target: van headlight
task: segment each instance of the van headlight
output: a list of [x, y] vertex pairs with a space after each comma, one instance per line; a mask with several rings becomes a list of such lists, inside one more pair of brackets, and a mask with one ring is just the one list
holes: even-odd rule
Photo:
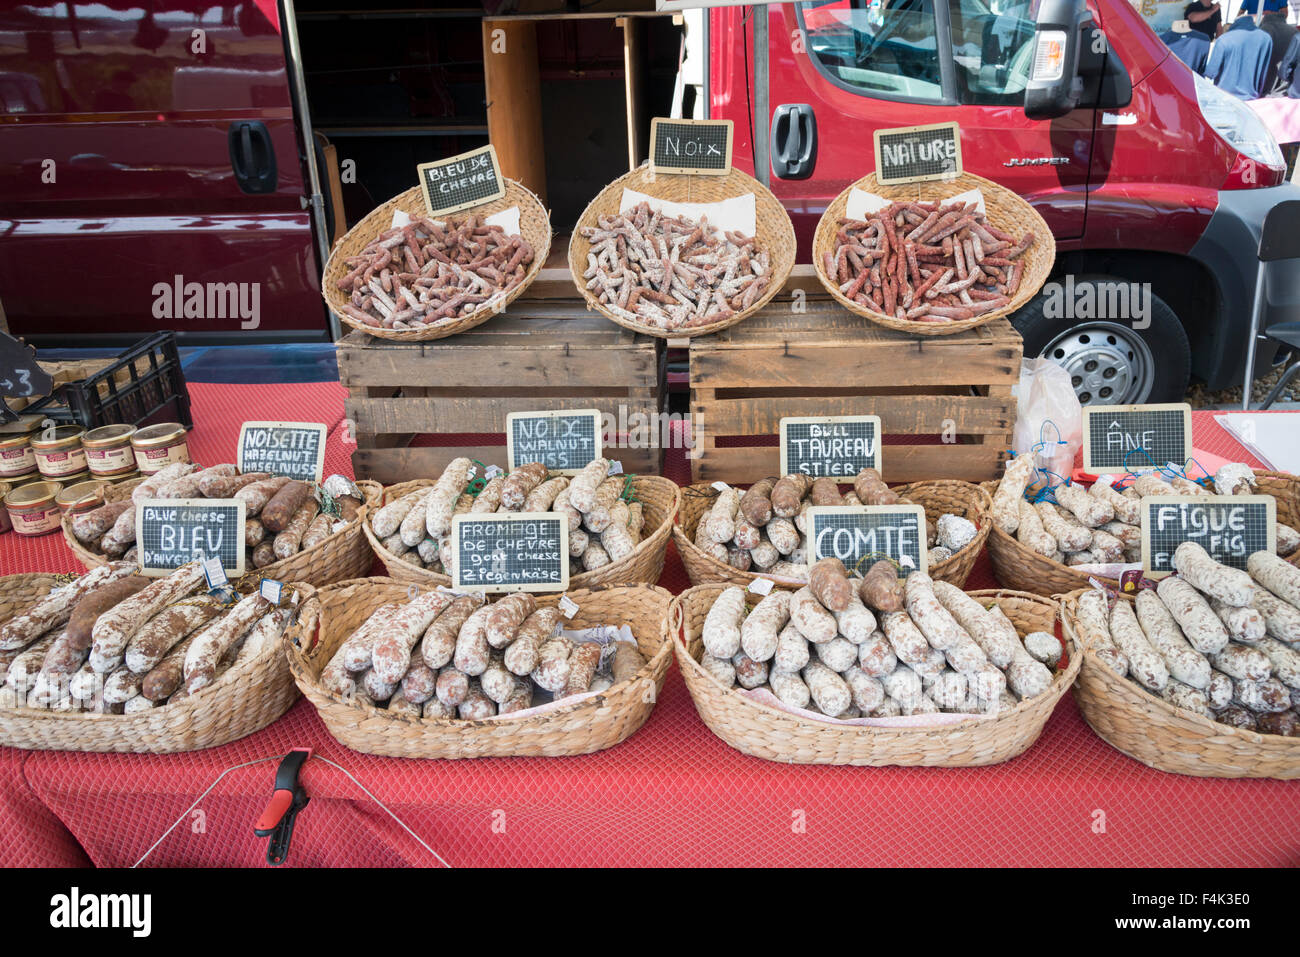
[[1210, 80], [1193, 72], [1199, 108], [1206, 120], [1223, 139], [1236, 150], [1255, 161], [1272, 167], [1285, 168], [1286, 164], [1278, 144], [1264, 123], [1252, 109], [1241, 100], [1215, 86]]

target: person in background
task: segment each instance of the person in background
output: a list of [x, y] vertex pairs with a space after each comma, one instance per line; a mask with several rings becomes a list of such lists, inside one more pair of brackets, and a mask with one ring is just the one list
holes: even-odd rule
[[1278, 70], [1278, 83], [1283, 86], [1286, 96], [1293, 99], [1300, 99], [1300, 42], [1293, 41], [1279, 63]]
[[1218, 3], [1213, 0], [1194, 0], [1185, 7], [1184, 16], [1193, 30], [1203, 34], [1207, 39], [1214, 40], [1222, 31], [1222, 14]]
[[1264, 81], [1272, 48], [1272, 38], [1257, 26], [1250, 14], [1242, 14], [1214, 44], [1207, 63], [1205, 76], [1222, 89], [1244, 100], [1257, 99], [1262, 95]]
[[1260, 29], [1267, 33], [1272, 40], [1272, 47], [1263, 87], [1263, 96], [1284, 95], [1288, 82], [1279, 78], [1279, 65], [1288, 52], [1293, 43], [1300, 42], [1300, 36], [1295, 27], [1287, 23], [1287, 9], [1285, 0], [1264, 0], [1264, 14], [1259, 23]]
[[1176, 56], [1196, 73], [1204, 75], [1211, 46], [1211, 42], [1203, 33], [1193, 29], [1187, 21], [1174, 21], [1169, 30], [1161, 34], [1161, 39]]

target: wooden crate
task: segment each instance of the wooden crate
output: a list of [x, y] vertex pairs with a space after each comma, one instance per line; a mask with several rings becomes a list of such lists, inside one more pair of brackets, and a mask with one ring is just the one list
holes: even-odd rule
[[[452, 458], [463, 455], [504, 467], [506, 415], [515, 411], [594, 408], [617, 418], [664, 412], [666, 363], [662, 341], [625, 330], [589, 311], [578, 300], [542, 302], [521, 299], [505, 313], [463, 334], [429, 342], [405, 343], [377, 339], [355, 330], [336, 343], [340, 380], [348, 391], [344, 416], [352, 421], [358, 448], [353, 457], [355, 475], [388, 484], [437, 476]], [[614, 447], [606, 452], [629, 473], [660, 474], [663, 449]], [[438, 447], [411, 446], [417, 435], [437, 435]], [[465, 445], [448, 436], [464, 436]]]
[[[694, 481], [752, 482], [779, 470], [779, 451], [774, 441], [783, 416], [880, 415], [886, 442], [882, 450], [884, 477], [894, 483], [943, 478], [983, 481], [1000, 474], [999, 464], [1011, 441], [1016, 411], [1012, 388], [1018, 380], [1023, 349], [1022, 339], [1005, 318], [954, 336], [918, 338], [884, 329], [844, 310], [830, 300], [807, 300], [807, 312], [793, 313], [789, 302], [775, 302], [758, 315], [719, 334], [690, 340], [691, 413], [696, 435], [692, 469]], [[889, 445], [889, 435], [933, 436], [933, 444]], [[955, 442], [942, 442], [945, 431]]]

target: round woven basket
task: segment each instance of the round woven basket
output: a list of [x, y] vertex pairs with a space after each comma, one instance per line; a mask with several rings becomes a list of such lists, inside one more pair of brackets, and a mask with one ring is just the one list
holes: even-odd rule
[[[718, 332], [744, 320], [767, 304], [783, 287], [795, 263], [796, 241], [792, 222], [784, 207], [768, 189], [752, 177], [734, 168], [726, 176], [706, 176], [654, 173], [645, 165], [615, 180], [593, 199], [575, 225], [569, 246], [569, 267], [576, 287], [591, 309], [597, 310], [616, 323], [634, 331], [661, 338], [694, 337]], [[585, 273], [591, 244], [581, 233], [582, 227], [596, 227], [600, 217], [618, 214], [624, 187], [672, 202], [712, 203], [753, 192], [756, 200], [756, 246], [769, 254], [771, 278], [762, 296], [758, 297], [752, 306], [714, 323], [690, 328], [667, 330], [631, 321], [610, 311], [586, 287]]]
[[[992, 527], [986, 542], [997, 581], [1004, 586], [1049, 596], [1060, 595], [1090, 586], [1092, 579], [1118, 591], [1118, 580], [1085, 573], [1036, 553], [990, 522]], [[1295, 527], [1300, 520], [1300, 478], [1286, 473], [1257, 470], [1258, 494], [1268, 494], [1276, 499], [1277, 521]], [[982, 486], [990, 497], [995, 492], [998, 481], [989, 481]], [[1300, 567], [1300, 550], [1285, 558], [1290, 563]]]
[[[408, 601], [408, 586], [381, 577], [343, 582], [321, 589], [305, 605], [298, 626], [285, 633], [285, 649], [293, 675], [304, 695], [313, 703], [331, 734], [346, 747], [366, 753], [402, 758], [449, 758], [559, 756], [585, 754], [614, 746], [636, 732], [647, 720], [661, 691], [672, 653], [666, 630], [672, 594], [653, 585], [608, 586], [565, 592], [580, 608], [565, 624], [567, 629], [628, 624], [647, 662], [635, 677], [599, 694], [541, 714], [476, 720], [416, 718], [395, 714], [368, 704], [351, 703], [320, 688], [319, 675], [344, 640], [382, 604]], [[539, 605], [556, 605], [560, 595], [537, 595]]]
[[[935, 480], [900, 486], [893, 489], [924, 508], [928, 519], [935, 522], [942, 514], [953, 513], [969, 519], [977, 525], [978, 532], [974, 540], [948, 559], [930, 566], [928, 572], [932, 578], [963, 587], [988, 536], [992, 523], [989, 517], [991, 504], [988, 494], [979, 486], [955, 480]], [[678, 521], [673, 527], [673, 538], [692, 585], [720, 582], [745, 586], [757, 578], [770, 578], [779, 588], [800, 589], [806, 582], [760, 573], [741, 571], [713, 557], [697, 546], [694, 541], [697, 525], [719, 493], [707, 484], [696, 484], [683, 489]]]
[[[994, 718], [975, 718], [927, 728], [842, 725], [795, 714], [758, 702], [732, 689], [725, 688], [698, 663], [703, 650], [701, 632], [707, 612], [725, 585], [711, 584], [691, 588], [674, 599], [670, 627], [678, 662], [700, 718], [716, 735], [741, 753], [783, 763], [882, 766], [890, 765], [960, 767], [996, 764], [1021, 754], [1036, 741], [1055, 706], [1078, 673], [1081, 659], [1072, 640], [1065, 641], [1068, 660], [1048, 691]], [[968, 593], [986, 606], [999, 605], [1023, 636], [1033, 630], [1054, 631], [1057, 603], [1021, 592], [987, 590]], [[760, 596], [747, 594], [748, 605], [756, 604]]]
[[420, 186], [406, 190], [375, 209], [337, 241], [325, 266], [322, 281], [322, 294], [328, 306], [345, 325], [375, 337], [406, 342], [436, 340], [462, 332], [481, 324], [519, 297], [538, 276], [549, 254], [552, 237], [549, 214], [539, 199], [525, 187], [510, 179], [505, 179], [506, 193], [501, 199], [449, 215], [448, 219], [477, 215], [486, 216], [517, 206], [520, 212], [520, 234], [534, 249], [534, 259], [522, 281], [505, 296], [465, 316], [423, 328], [402, 330], [368, 326], [351, 318], [343, 312], [343, 307], [351, 301], [349, 294], [338, 288], [338, 282], [352, 270], [343, 261], [356, 255], [377, 236], [391, 227], [394, 210], [399, 209], [413, 215], [428, 216]]
[[[1073, 691], [1085, 721], [1102, 739], [1120, 751], [1153, 768], [1164, 771], [1202, 777], [1248, 777], [1300, 779], [1300, 738], [1269, 735], [1217, 723], [1210, 718], [1177, 708], [1126, 678], [1121, 678], [1097, 659], [1091, 648], [1082, 647], [1083, 666]], [[1060, 611], [1064, 632], [1078, 646], [1076, 621], [1077, 603], [1081, 590], [1062, 597]], [[1120, 596], [1118, 600], [1133, 601], [1130, 596]]]
[[[378, 501], [383, 489], [378, 483], [363, 480], [356, 483], [367, 497], [355, 520], [310, 548], [261, 568], [246, 567], [246, 573], [259, 579], [269, 578], [284, 582], [301, 582], [314, 585], [322, 585], [367, 574], [372, 564], [372, 554], [363, 530], [368, 508]], [[70, 512], [62, 517], [62, 529], [65, 542], [85, 568], [91, 569], [111, 560], [105, 555], [90, 549], [72, 533]], [[105, 489], [106, 504], [127, 499], [142, 479], [123, 483]]]
[[[598, 585], [624, 584], [637, 582], [656, 583], [662, 573], [667, 545], [681, 501], [681, 490], [673, 481], [661, 477], [636, 475], [632, 480], [635, 499], [643, 504], [644, 529], [652, 529], [626, 558], [591, 571], [570, 576], [569, 588], [591, 588]], [[450, 576], [430, 571], [405, 561], [384, 547], [367, 522], [363, 528], [370, 547], [395, 580], [427, 586], [451, 586]], [[432, 486], [437, 480], [415, 480], [385, 488], [374, 509], [414, 491]]]
[[[1055, 259], [1054, 237], [1042, 216], [1020, 196], [990, 180], [967, 173], [950, 180], [884, 186], [878, 185], [874, 171], [849, 186], [827, 207], [814, 233], [812, 259], [818, 278], [834, 298], [849, 310], [887, 328], [921, 336], [943, 336], [957, 334], [1010, 314], [1022, 307], [1037, 293], [1051, 272]], [[940, 201], [977, 188], [983, 193], [987, 219], [993, 226], [1019, 238], [1032, 230], [1036, 241], [1020, 256], [1025, 268], [1016, 293], [1006, 307], [988, 312], [971, 319], [946, 322], [927, 322], [897, 319], [863, 306], [841, 293], [837, 282], [825, 272], [824, 253], [833, 251], [839, 220], [844, 217], [849, 194], [856, 188], [892, 201]]]
[[[0, 745], [35, 750], [140, 753], [170, 753], [202, 749], [228, 743], [262, 729], [285, 713], [299, 695], [281, 650], [273, 645], [261, 654], [225, 672], [214, 683], [178, 701], [140, 713], [128, 715], [62, 712], [31, 708], [0, 708]], [[55, 575], [22, 574], [0, 578], [0, 621], [7, 620], [50, 592], [57, 582]]]

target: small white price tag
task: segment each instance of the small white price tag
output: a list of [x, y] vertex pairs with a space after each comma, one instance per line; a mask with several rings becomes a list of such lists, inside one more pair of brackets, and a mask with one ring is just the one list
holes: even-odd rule
[[228, 578], [221, 564], [219, 555], [202, 560], [202, 567], [206, 578], [209, 591], [225, 587], [229, 584]]
[[1098, 476], [1094, 484], [1095, 486], [1112, 487], [1119, 477], [1112, 474], [1104, 474]]
[[484, 478], [489, 481], [498, 476], [504, 474], [504, 470], [495, 464], [487, 467], [484, 474]]
[[260, 583], [259, 592], [261, 597], [272, 604], [278, 606], [282, 600], [283, 587], [282, 583], [276, 580], [263, 578]]
[[910, 555], [904, 554], [899, 557], [899, 563], [902, 567], [915, 569], [916, 565]]
[[711, 487], [719, 492], [725, 491], [729, 489], [729, 487], [726, 483], [721, 481], [716, 482], [712, 483]]
[[769, 595], [774, 586], [774, 582], [770, 579], [764, 578], [757, 578], [750, 583], [748, 587], [749, 592], [764, 596]]
[[607, 474], [611, 476], [623, 474], [623, 468], [620, 460], [611, 460]]
[[579, 610], [579, 605], [572, 601], [567, 595], [563, 595], [560, 599], [558, 606], [561, 610], [565, 618], [572, 618], [575, 613]]

